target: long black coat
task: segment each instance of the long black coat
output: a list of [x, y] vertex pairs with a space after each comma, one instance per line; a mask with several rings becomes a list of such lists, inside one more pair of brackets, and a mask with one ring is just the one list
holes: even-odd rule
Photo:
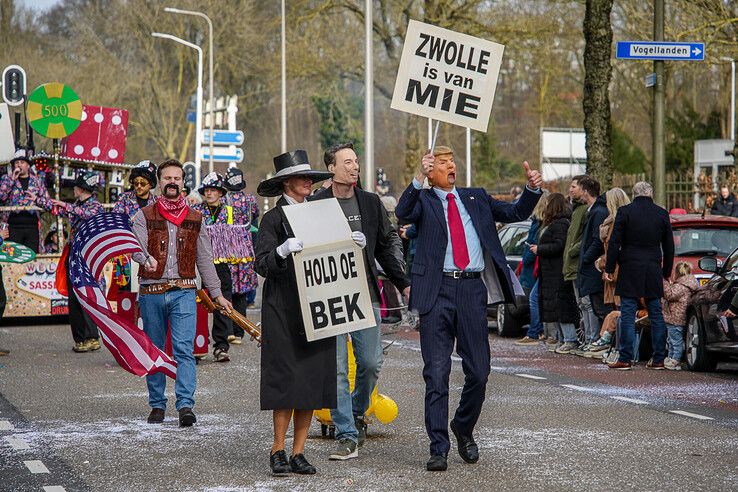
[[539, 257], [539, 309], [542, 322], [578, 323], [579, 317], [573, 290], [573, 284], [564, 280], [563, 271], [563, 258], [568, 230], [570, 223], [568, 218], [560, 217], [543, 229], [539, 239], [537, 253]]
[[667, 211], [655, 204], [650, 197], [636, 197], [632, 203], [620, 208], [616, 217], [611, 238], [609, 243], [605, 271], [609, 273], [614, 272], [616, 263], [620, 266], [614, 294], [625, 297], [633, 297], [658, 298], [663, 297], [663, 279], [670, 277], [673, 265], [674, 245], [672, 230]]
[[261, 410], [286, 409], [309, 409], [336, 408], [337, 389], [336, 346], [335, 337], [309, 342], [305, 337], [297, 285], [294, 272], [294, 265], [291, 255], [283, 260], [276, 252], [276, 248], [293, 235], [281, 208], [288, 203], [281, 197], [276, 206], [264, 215], [255, 245], [256, 271], [265, 278], [262, 300], [261, 395]]
[[604, 252], [604, 247], [600, 237], [600, 226], [609, 214], [606, 204], [605, 194], [598, 197], [590, 209], [586, 214], [585, 222], [580, 249], [578, 269], [576, 280], [580, 298], [585, 296], [604, 291], [604, 285], [601, 272], [596, 269], [595, 262]]
[[711, 209], [711, 213], [714, 215], [718, 215], [738, 217], [738, 201], [736, 201], [736, 197], [731, 192], [726, 199], [723, 199], [721, 195], [717, 197]]

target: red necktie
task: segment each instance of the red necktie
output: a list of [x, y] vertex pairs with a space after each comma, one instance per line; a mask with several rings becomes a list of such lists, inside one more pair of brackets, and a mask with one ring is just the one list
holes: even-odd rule
[[458, 208], [455, 202], [455, 196], [452, 192], [447, 195], [448, 205], [448, 221], [452, 245], [454, 262], [458, 268], [462, 271], [467, 267], [470, 262], [464, 229]]

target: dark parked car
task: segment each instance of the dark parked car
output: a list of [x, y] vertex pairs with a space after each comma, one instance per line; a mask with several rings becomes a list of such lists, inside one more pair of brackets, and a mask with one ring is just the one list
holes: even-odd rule
[[[488, 314], [497, 319], [498, 332], [502, 337], [516, 337], [524, 335], [523, 329], [530, 321], [530, 315], [528, 299], [528, 291], [525, 296], [518, 296], [515, 304], [500, 304], [489, 309]], [[525, 243], [531, 224], [530, 220], [504, 225], [498, 232], [503, 251], [510, 267], [515, 273], [522, 259], [522, 255], [526, 247]]]
[[736, 318], [728, 319], [721, 315], [730, 305], [732, 299], [738, 289], [738, 249], [735, 249], [722, 264], [714, 255], [704, 257], [699, 260], [700, 270], [715, 273], [691, 298], [687, 314], [686, 342], [685, 346], [687, 367], [694, 371], [709, 371], [714, 370], [718, 362], [727, 358], [738, 356], [738, 331], [736, 327]]

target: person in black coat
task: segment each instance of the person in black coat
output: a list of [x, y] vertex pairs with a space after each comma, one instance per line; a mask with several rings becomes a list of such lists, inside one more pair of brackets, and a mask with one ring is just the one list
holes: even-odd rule
[[[255, 245], [256, 272], [265, 278], [262, 299], [262, 335], [260, 397], [262, 410], [273, 410], [274, 440], [270, 455], [272, 474], [281, 475], [291, 472], [302, 474], [313, 474], [317, 471], [305, 458], [303, 452], [314, 409], [333, 408], [336, 404], [336, 350], [335, 337], [308, 342], [305, 333], [292, 254], [302, 250], [302, 240], [294, 237], [282, 207], [301, 202], [310, 194], [313, 183], [329, 178], [333, 173], [311, 171], [305, 151], [294, 151], [275, 157], [276, 176], [261, 182], [257, 191], [260, 196], [281, 196], [276, 205], [264, 215]], [[288, 461], [285, 449], [285, 438], [291, 419], [294, 424], [293, 456]]]
[[717, 197], [711, 209], [711, 213], [714, 215], [718, 215], [738, 217], [738, 202], [735, 197], [730, 191], [727, 185], [722, 185], [720, 189], [720, 196]]
[[622, 207], [618, 210], [608, 248], [605, 270], [606, 280], [611, 281], [616, 264], [620, 267], [616, 283], [615, 294], [621, 296], [621, 309], [619, 351], [619, 360], [608, 366], [614, 369], [627, 370], [631, 368], [633, 357], [633, 345], [635, 329], [635, 316], [638, 298], [645, 298], [650, 322], [653, 351], [653, 359], [646, 365], [650, 369], [664, 369], [663, 361], [665, 357], [666, 331], [662, 313], [661, 300], [663, 293], [663, 280], [670, 277], [673, 264], [674, 250], [673, 235], [668, 212], [654, 203], [652, 198], [653, 188], [649, 183], [639, 182], [634, 185], [633, 190], [634, 199], [632, 203]]
[[564, 280], [563, 271], [564, 253], [568, 228], [570, 224], [571, 210], [566, 198], [561, 193], [552, 193], [549, 198], [543, 217], [540, 236], [537, 245], [531, 245], [530, 250], [539, 257], [539, 306], [540, 318], [548, 333], [558, 331], [561, 344], [556, 348], [556, 352], [562, 354], [568, 353], [578, 347], [575, 324], [579, 323], [579, 315], [574, 295], [572, 283]]
[[584, 323], [585, 345], [593, 342], [598, 338], [601, 325], [607, 312], [604, 302], [604, 285], [601, 272], [595, 267], [595, 261], [604, 253], [604, 247], [600, 237], [599, 228], [609, 214], [606, 203], [605, 195], [600, 195], [600, 186], [598, 182], [590, 178], [579, 181], [583, 191], [582, 199], [588, 205], [580, 248], [576, 286], [576, 292], [578, 296], [580, 308]]

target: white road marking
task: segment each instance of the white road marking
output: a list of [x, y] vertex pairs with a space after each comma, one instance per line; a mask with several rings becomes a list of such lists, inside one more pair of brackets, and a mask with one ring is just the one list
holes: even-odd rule
[[3, 431], [14, 430], [14, 426], [7, 420], [0, 420], [0, 431]]
[[29, 469], [30, 472], [34, 474], [45, 473], [50, 473], [46, 466], [39, 460], [32, 460], [28, 461], [24, 461], [25, 466]]
[[561, 384], [561, 386], [567, 388], [579, 391], [592, 391], [592, 389], [576, 385], [570, 384]]
[[457, 361], [458, 362], [462, 361], [462, 359], [460, 357], [456, 356], [451, 356], [451, 360], [453, 361]]
[[689, 412], [680, 410], [671, 410], [668, 412], [675, 414], [684, 416], [701, 420], [714, 420], [714, 418], [702, 415]]
[[12, 437], [8, 436], [10, 437], [5, 437], [5, 439], [10, 445], [14, 450], [25, 450], [30, 449], [30, 444], [22, 438], [16, 437]]
[[66, 492], [65, 488], [61, 486], [44, 486], [43, 489], [46, 492]]
[[536, 380], [546, 380], [547, 378], [539, 376], [532, 375], [528, 374], [521, 373], [517, 374], [514, 374], [517, 376], [529, 379]]
[[610, 398], [617, 400], [641, 405], [645, 405], [650, 404], [646, 401], [622, 396], [611, 396]]

